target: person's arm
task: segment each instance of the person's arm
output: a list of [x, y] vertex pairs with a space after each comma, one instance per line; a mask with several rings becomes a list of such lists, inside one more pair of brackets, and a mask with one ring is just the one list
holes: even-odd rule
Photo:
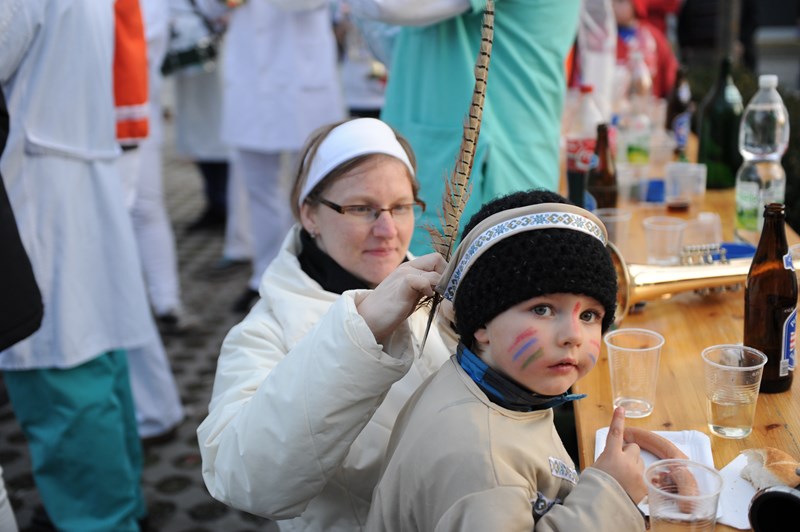
[[347, 292], [336, 301], [313, 329], [291, 351], [286, 352], [282, 333], [268, 312], [254, 312], [230, 332], [223, 344], [208, 416], [198, 429], [204, 480], [212, 496], [236, 508], [275, 519], [299, 516], [312, 498], [319, 494], [346, 457], [352, 443], [370, 419], [390, 387], [408, 371], [414, 356], [407, 327], [402, 324], [385, 351], [356, 311], [354, 298], [360, 293]]
[[484, 9], [487, 0], [348, 0], [354, 14], [361, 17], [373, 19], [392, 24], [416, 26], [423, 26], [433, 24], [460, 15], [470, 10], [477, 11]]
[[0, 84], [6, 83], [16, 71], [42, 24], [44, 17], [44, 2], [36, 0], [4, 0], [0, 5]]
[[568, 530], [592, 530], [598, 532], [608, 532], [645, 530], [645, 523], [642, 514], [627, 494], [611, 476], [601, 470], [590, 467], [581, 473], [579, 482], [562, 503], [553, 506], [544, 516], [537, 521], [535, 529], [538, 532], [552, 532]]

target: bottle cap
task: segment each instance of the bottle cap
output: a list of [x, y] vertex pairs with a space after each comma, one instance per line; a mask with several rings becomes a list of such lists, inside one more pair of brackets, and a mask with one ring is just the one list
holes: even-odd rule
[[778, 75], [759, 75], [759, 88], [776, 88], [778, 84]]
[[579, 89], [581, 94], [592, 93], [593, 91], [593, 85], [587, 84], [582, 84]]

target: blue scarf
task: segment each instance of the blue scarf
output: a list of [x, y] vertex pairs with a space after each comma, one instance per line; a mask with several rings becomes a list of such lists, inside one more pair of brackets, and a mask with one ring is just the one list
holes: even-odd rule
[[492, 402], [513, 411], [528, 412], [547, 409], [559, 406], [568, 402], [586, 397], [586, 394], [570, 394], [566, 392], [556, 396], [546, 396], [528, 390], [488, 366], [485, 362], [459, 342], [456, 354], [457, 361], [464, 370]]

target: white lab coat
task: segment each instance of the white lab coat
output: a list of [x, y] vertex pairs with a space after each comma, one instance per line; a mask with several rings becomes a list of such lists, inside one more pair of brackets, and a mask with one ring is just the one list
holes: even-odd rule
[[[29, 255], [46, 306], [42, 328], [27, 339], [0, 354], [0, 369], [64, 368], [77, 366], [107, 351], [142, 346], [153, 339], [154, 330], [148, 308], [130, 219], [124, 205], [123, 193], [116, 163], [119, 148], [116, 142], [112, 79], [114, 0], [59, 2], [59, 9], [49, 6], [56, 0], [3, 0], [0, 4], [0, 83], [8, 101], [11, 119], [9, 139], [0, 164], [25, 248]], [[97, 39], [98, 32], [75, 31], [69, 24], [94, 25], [104, 28], [102, 40]]]
[[[235, 148], [263, 152], [297, 151], [312, 131], [321, 126], [345, 118], [342, 92], [337, 71], [336, 49], [328, 0], [301, 0], [293, 3], [279, 0], [252, 0], [231, 11], [223, 63], [223, 81], [224, 87], [222, 140]], [[199, 1], [208, 15], [220, 14], [215, 0]]]

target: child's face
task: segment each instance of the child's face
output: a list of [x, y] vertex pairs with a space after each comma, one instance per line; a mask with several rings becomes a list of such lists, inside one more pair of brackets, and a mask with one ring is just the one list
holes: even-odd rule
[[604, 308], [598, 301], [589, 296], [564, 293], [557, 293], [532, 298], [510, 308], [495, 317], [484, 327], [476, 330], [474, 336], [478, 344], [476, 351], [488, 365], [530, 390], [545, 395], [560, 395], [593, 368], [599, 356]]
[[613, 8], [616, 20], [618, 26], [629, 26], [635, 21], [635, 14], [633, 4], [631, 0], [613, 0]]

